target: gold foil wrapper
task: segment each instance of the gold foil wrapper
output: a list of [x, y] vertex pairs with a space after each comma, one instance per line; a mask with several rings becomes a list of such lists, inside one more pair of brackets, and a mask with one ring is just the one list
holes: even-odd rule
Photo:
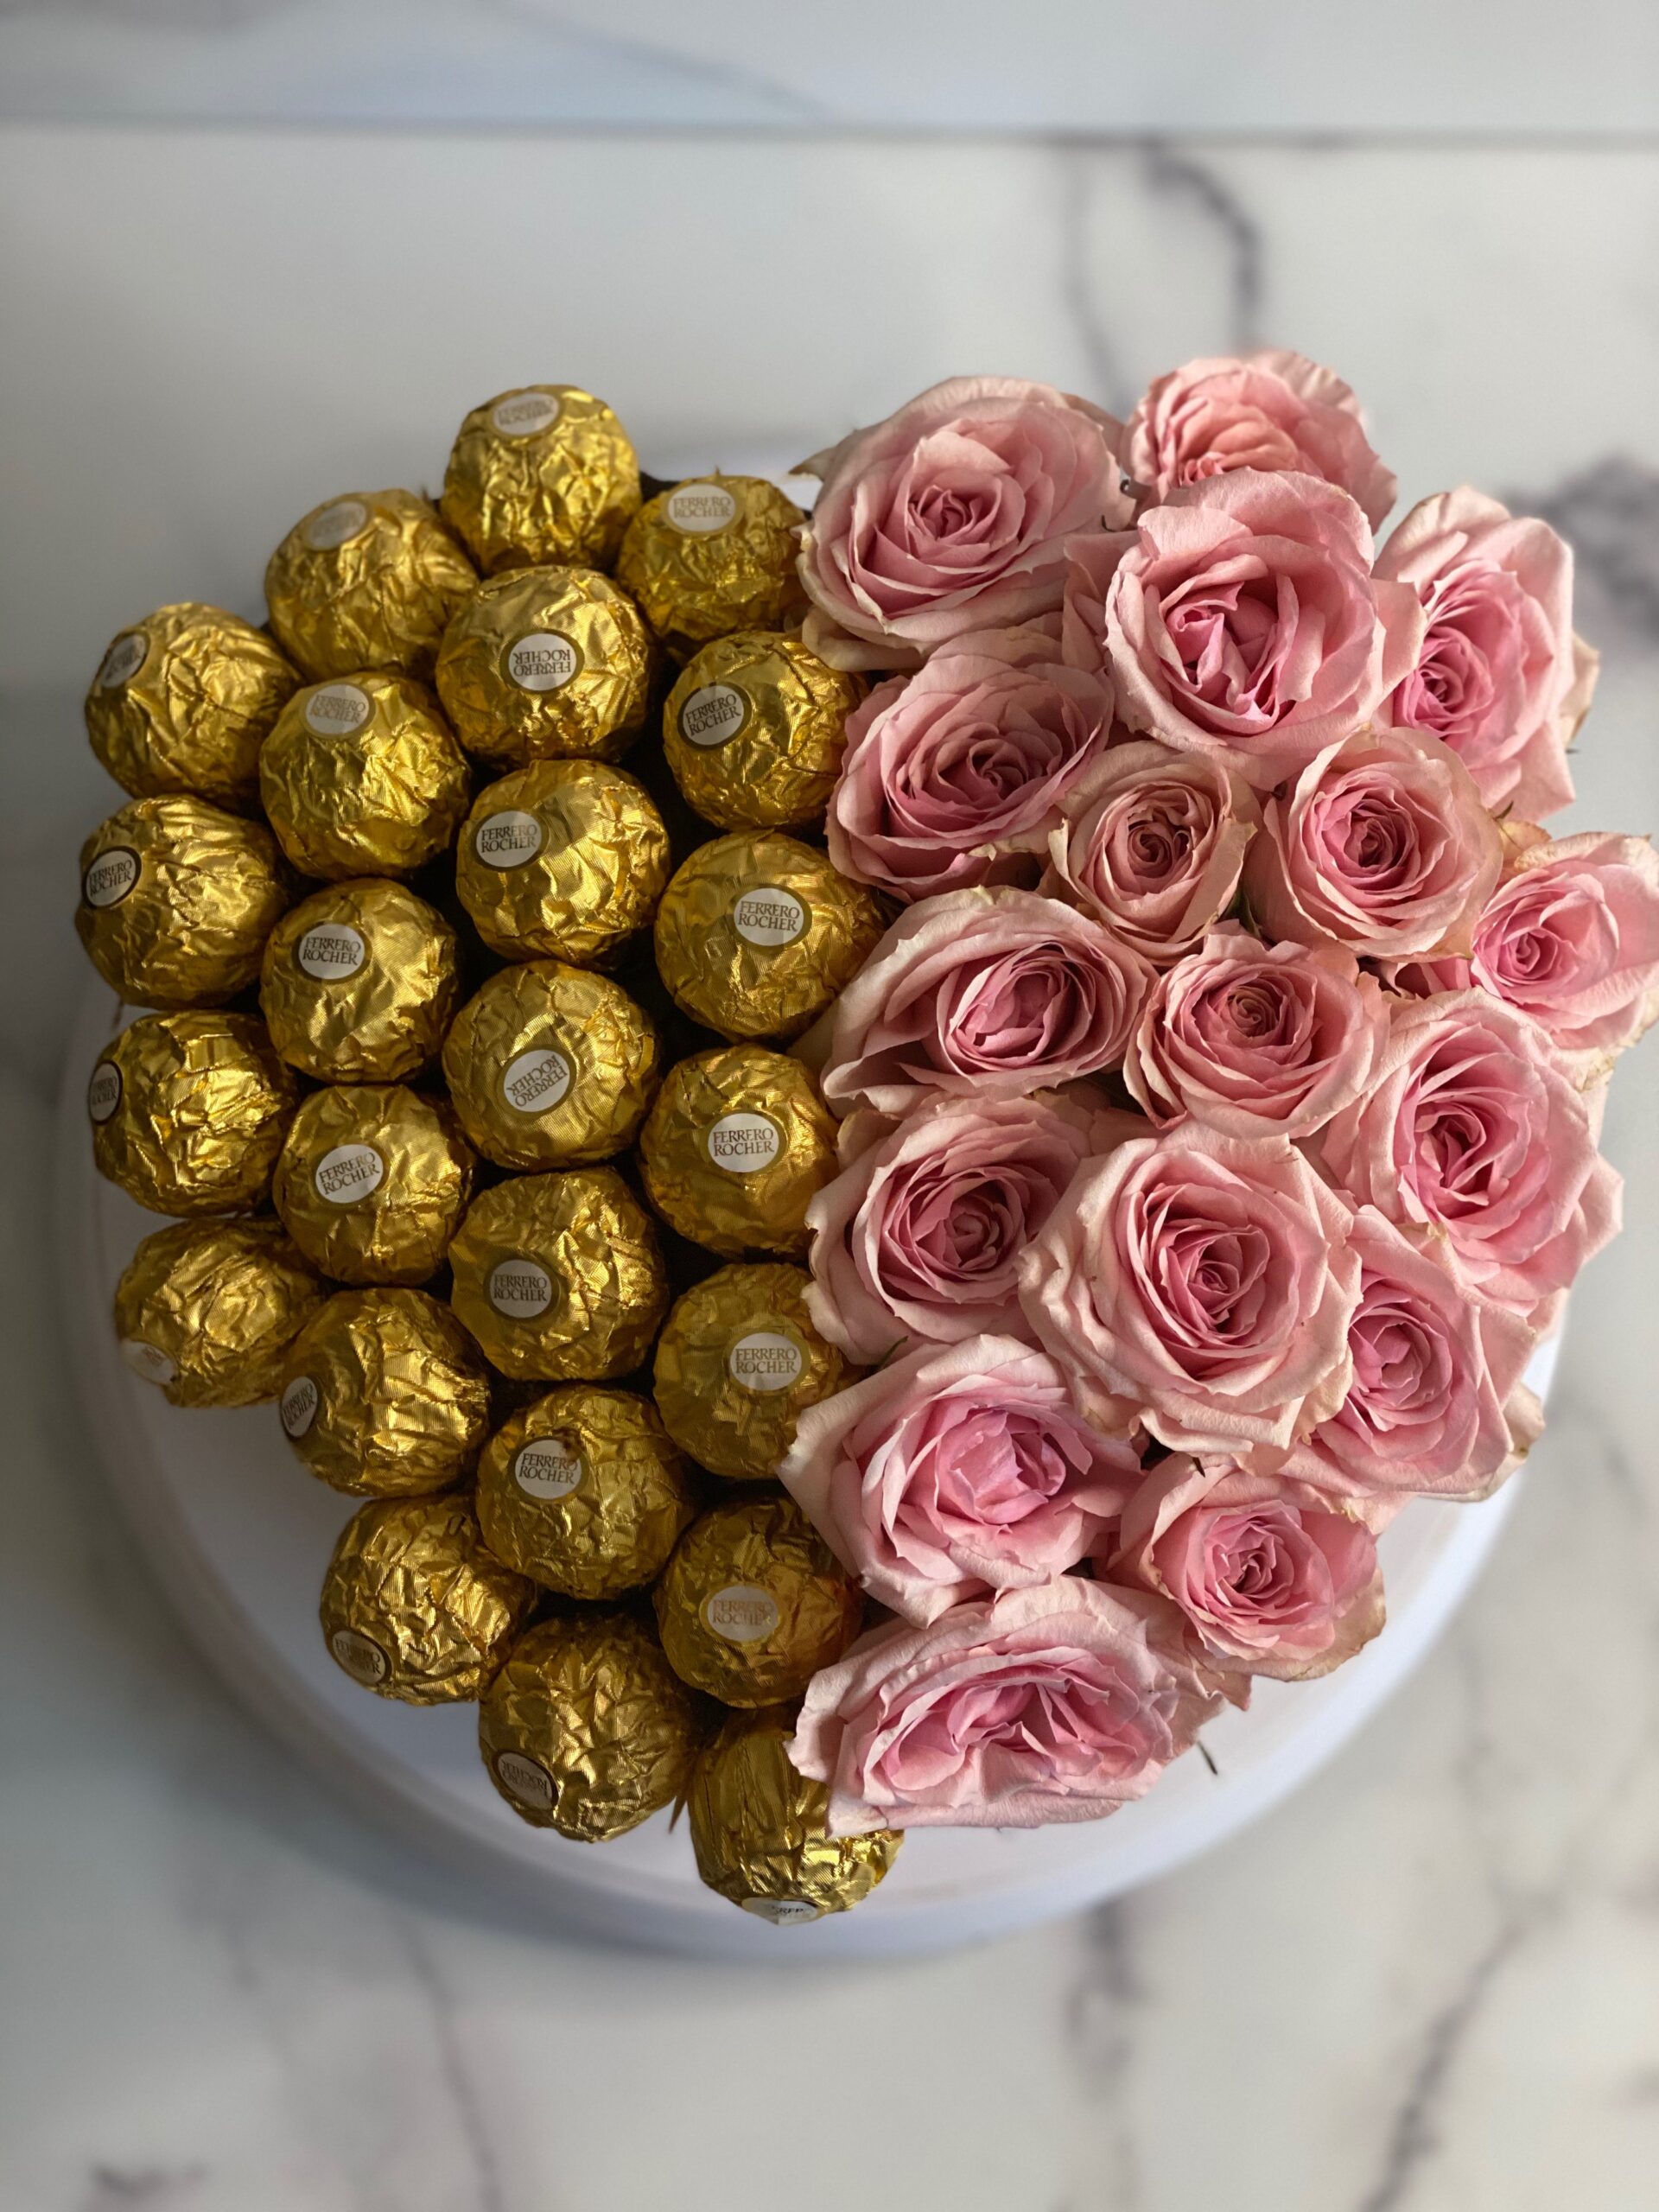
[[416, 1074], [437, 1056], [460, 994], [459, 951], [454, 931], [435, 910], [397, 882], [365, 878], [334, 885], [317, 893], [290, 911], [267, 940], [262, 966], [259, 1002], [273, 1043], [285, 1061], [318, 1080], [346, 1083], [395, 1081]]
[[257, 975], [264, 942], [289, 903], [290, 888], [276, 846], [265, 828], [191, 795], [132, 800], [102, 824], [82, 846], [77, 932], [100, 976], [128, 1002], [165, 1008], [219, 1003], [242, 991]]
[[517, 1379], [558, 1381], [608, 1381], [638, 1369], [647, 1357], [668, 1303], [667, 1281], [655, 1226], [615, 1170], [595, 1167], [513, 1179], [485, 1190], [472, 1205], [450, 1249], [454, 1308], [497, 1370]]
[[474, 1146], [499, 1166], [529, 1170], [584, 1165], [608, 1159], [632, 1145], [648, 1109], [658, 1080], [659, 1047], [655, 1025], [627, 994], [607, 978], [553, 960], [508, 967], [490, 978], [459, 1014], [443, 1046], [443, 1072], [456, 1114]]
[[678, 1006], [695, 1020], [731, 1039], [792, 1039], [828, 1007], [861, 968], [884, 931], [881, 909], [870, 892], [839, 875], [825, 855], [779, 831], [733, 834], [697, 849], [673, 874], [657, 909], [654, 951], [660, 976]]
[[780, 1262], [728, 1266], [684, 1293], [671, 1309], [654, 1354], [653, 1395], [669, 1435], [692, 1459], [717, 1475], [737, 1480], [767, 1479], [791, 1446], [799, 1414], [856, 1380], [858, 1372], [812, 1325], [804, 1299], [810, 1279], [803, 1270]]
[[284, 1360], [297, 1333], [321, 1305], [327, 1294], [276, 1221], [181, 1222], [144, 1237], [119, 1280], [114, 1303], [114, 1319], [123, 1358], [134, 1373], [162, 1388], [169, 1402], [181, 1407], [241, 1407], [276, 1397]]
[[799, 1697], [815, 1673], [840, 1656], [858, 1633], [862, 1603], [857, 1587], [792, 1499], [778, 1495], [714, 1507], [696, 1522], [681, 1540], [653, 1594], [664, 1650], [681, 1679], [735, 1707], [756, 1707]]
[[435, 680], [440, 698], [463, 745], [474, 754], [509, 766], [540, 758], [615, 758], [638, 737], [648, 712], [654, 656], [652, 639], [638, 608], [609, 580], [591, 569], [544, 568], [502, 574], [482, 584], [448, 627], [437, 663]]
[[581, 966], [609, 959], [651, 921], [670, 874], [670, 847], [661, 817], [643, 786], [624, 771], [594, 762], [542, 761], [502, 778], [480, 793], [461, 831], [456, 851], [457, 894], [486, 945], [506, 960], [556, 957]]
[[289, 859], [304, 874], [330, 879], [405, 874], [448, 850], [468, 804], [472, 780], [465, 757], [429, 690], [411, 678], [360, 670], [349, 677], [305, 687], [289, 702], [261, 753], [260, 791], [266, 814]]
[[525, 1821], [581, 1841], [605, 1841], [636, 1827], [679, 1796], [690, 1777], [703, 1722], [696, 1699], [671, 1669], [649, 1628], [629, 1613], [586, 1614], [540, 1623], [517, 1643], [480, 1704], [480, 1749], [486, 1770], [502, 1796]]
[[843, 748], [845, 719], [865, 692], [860, 678], [829, 667], [798, 638], [766, 632], [746, 631], [704, 645], [681, 674], [665, 705], [662, 728], [664, 754], [683, 798], [702, 817], [726, 830], [788, 827], [822, 818], [836, 782]]
[[341, 1493], [377, 1497], [427, 1495], [448, 1489], [468, 1475], [490, 1427], [490, 1387], [482, 1357], [447, 1306], [421, 1291], [396, 1287], [336, 1293], [311, 1317], [291, 1345], [283, 1365], [277, 1410], [290, 1446], [315, 1476]]
[[495, 1560], [483, 1544], [475, 1514], [465, 1497], [378, 1499], [362, 1507], [347, 1523], [331, 1559], [321, 1592], [320, 1616], [324, 1639], [334, 1661], [359, 1683], [381, 1695], [418, 1706], [473, 1700], [483, 1694], [537, 1601], [534, 1586]]
[[272, 631], [283, 650], [308, 678], [316, 681], [374, 669], [429, 677], [444, 630], [478, 582], [473, 565], [429, 502], [404, 490], [347, 494], [314, 509], [283, 539], [266, 568], [265, 593]]
[[283, 706], [302, 679], [269, 637], [232, 613], [188, 601], [163, 607], [111, 640], [87, 693], [84, 715], [93, 753], [114, 779], [137, 798], [192, 793], [237, 810], [248, 810], [257, 800], [259, 750]]
[[417, 1284], [428, 1279], [440, 1265], [463, 1216], [471, 1191], [476, 1163], [448, 1107], [404, 1086], [376, 1084], [324, 1089], [305, 1097], [294, 1116], [274, 1175], [273, 1200], [296, 1243], [321, 1273], [346, 1284]]
[[120, 1033], [101, 1054], [88, 1081], [87, 1099], [97, 1167], [141, 1205], [160, 1213], [185, 1217], [232, 1213], [257, 1205], [267, 1194], [298, 1096], [293, 1075], [275, 1053], [261, 1022], [246, 1016], [206, 1011], [183, 1011], [143, 1017]]
[[624, 531], [640, 505], [639, 470], [634, 448], [616, 416], [604, 402], [575, 386], [552, 385], [515, 389], [472, 410], [462, 423], [448, 464], [440, 511], [486, 574], [550, 563], [609, 568], [615, 559]]
[[798, 626], [808, 606], [797, 572], [797, 531], [805, 519], [804, 512], [765, 478], [715, 474], [707, 479], [689, 480], [645, 502], [626, 531], [616, 566], [617, 579], [638, 602], [653, 629], [676, 657], [686, 658], [709, 639], [740, 630], [782, 630]]
[[509, 1566], [564, 1596], [584, 1600], [611, 1599], [654, 1581], [696, 1511], [684, 1465], [651, 1402], [634, 1392], [573, 1383], [553, 1391], [513, 1415], [489, 1441], [479, 1462], [476, 1505], [486, 1543]]
[[836, 1127], [800, 1062], [759, 1046], [745, 1045], [712, 1050], [680, 1063], [666, 1076], [642, 1132], [639, 1158], [645, 1188], [654, 1207], [678, 1233], [729, 1259], [754, 1250], [800, 1258], [807, 1249], [806, 1211], [813, 1197], [836, 1173]]

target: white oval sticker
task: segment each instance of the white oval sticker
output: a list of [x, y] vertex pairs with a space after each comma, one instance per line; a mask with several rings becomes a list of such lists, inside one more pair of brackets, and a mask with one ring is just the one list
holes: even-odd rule
[[744, 1645], [762, 1642], [776, 1631], [780, 1619], [779, 1607], [768, 1592], [753, 1586], [733, 1584], [705, 1598], [700, 1609], [704, 1625], [713, 1633], [730, 1643]]
[[739, 502], [732, 492], [721, 486], [707, 482], [694, 482], [680, 486], [669, 495], [664, 510], [670, 524], [684, 534], [709, 535], [729, 525], [739, 512]]
[[355, 538], [367, 527], [371, 511], [365, 502], [355, 497], [347, 497], [326, 504], [304, 519], [299, 528], [302, 543], [311, 550], [323, 552], [334, 550]]
[[320, 1406], [320, 1391], [314, 1379], [308, 1376], [299, 1376], [290, 1381], [283, 1390], [279, 1402], [279, 1416], [285, 1433], [291, 1440], [296, 1440], [303, 1437], [312, 1427]]
[[495, 1774], [506, 1793], [518, 1802], [540, 1811], [551, 1808], [556, 1793], [550, 1776], [540, 1764], [527, 1756], [510, 1750], [497, 1753], [494, 1762]]
[[768, 1116], [739, 1110], [722, 1116], [710, 1126], [706, 1135], [706, 1148], [711, 1163], [727, 1172], [742, 1175], [758, 1173], [771, 1166], [781, 1154], [785, 1146], [782, 1133]]
[[121, 1340], [120, 1351], [125, 1363], [130, 1370], [148, 1382], [162, 1386], [171, 1382], [177, 1374], [176, 1363], [160, 1347], [143, 1339], [133, 1338]]
[[111, 690], [124, 686], [140, 671], [148, 657], [149, 639], [143, 632], [133, 631], [120, 634], [110, 645], [96, 674], [95, 683], [99, 689]]
[[747, 1392], [764, 1395], [785, 1391], [798, 1383], [805, 1367], [805, 1356], [800, 1345], [788, 1336], [776, 1331], [753, 1330], [735, 1340], [728, 1352], [727, 1367], [731, 1379]]
[[369, 694], [357, 684], [344, 681], [327, 683], [311, 691], [302, 713], [306, 726], [315, 734], [324, 735], [353, 734], [365, 725], [373, 714], [373, 702]]
[[490, 410], [490, 423], [499, 435], [520, 439], [542, 433], [556, 423], [561, 412], [561, 400], [552, 393], [531, 391], [510, 395], [497, 402]]
[[584, 1474], [584, 1464], [579, 1452], [574, 1450], [560, 1437], [534, 1439], [522, 1446], [512, 1463], [512, 1478], [519, 1489], [531, 1497], [550, 1502], [563, 1498], [580, 1488]]
[[498, 1313], [509, 1319], [533, 1319], [546, 1312], [553, 1302], [554, 1287], [550, 1273], [535, 1261], [517, 1256], [497, 1262], [491, 1271], [486, 1286], [487, 1301]]
[[784, 1926], [804, 1923], [823, 1916], [824, 1908], [808, 1899], [797, 1897], [773, 1898], [752, 1896], [741, 1900], [741, 1909], [774, 1925]]
[[582, 669], [582, 655], [574, 642], [562, 633], [549, 631], [531, 632], [514, 642], [506, 652], [505, 666], [508, 677], [521, 690], [532, 694], [543, 694], [558, 690], [572, 680]]
[[385, 1650], [369, 1637], [348, 1627], [334, 1630], [329, 1640], [329, 1648], [337, 1663], [358, 1681], [369, 1687], [385, 1681], [389, 1671], [389, 1662]]
[[726, 744], [745, 727], [751, 704], [746, 693], [731, 684], [717, 683], [701, 687], [690, 695], [680, 709], [677, 726], [683, 741], [700, 749], [712, 749]]
[[543, 826], [537, 816], [520, 810], [508, 810], [491, 815], [480, 823], [474, 836], [474, 849], [478, 859], [486, 865], [501, 871], [525, 864], [540, 852], [543, 841]]
[[505, 1103], [516, 1112], [536, 1116], [558, 1106], [569, 1093], [573, 1077], [569, 1060], [556, 1048], [538, 1048], [519, 1054], [508, 1065], [501, 1079], [501, 1094]]
[[732, 910], [734, 927], [747, 943], [761, 949], [776, 949], [796, 942], [805, 934], [810, 922], [805, 904], [788, 890], [767, 886], [740, 894]]
[[99, 853], [89, 864], [83, 877], [82, 895], [85, 904], [99, 911], [117, 905], [130, 893], [140, 878], [141, 863], [137, 854], [130, 848], [118, 846]]
[[306, 931], [298, 941], [296, 955], [298, 965], [309, 978], [324, 981], [343, 979], [356, 974], [366, 959], [367, 949], [364, 937], [353, 926], [343, 924], [321, 924]]
[[119, 1069], [109, 1061], [100, 1061], [95, 1067], [88, 1084], [86, 1103], [89, 1116], [95, 1124], [101, 1124], [110, 1119], [118, 1109], [122, 1098], [123, 1084]]
[[377, 1149], [367, 1143], [355, 1142], [333, 1147], [324, 1154], [314, 1170], [313, 1181], [317, 1196], [330, 1204], [343, 1207], [356, 1204], [378, 1190], [385, 1178], [385, 1162]]

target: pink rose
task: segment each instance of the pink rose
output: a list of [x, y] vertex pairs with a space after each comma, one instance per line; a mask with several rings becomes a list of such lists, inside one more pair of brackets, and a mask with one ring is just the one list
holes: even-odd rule
[[945, 1348], [924, 1347], [804, 1412], [779, 1476], [840, 1559], [873, 1598], [914, 1624], [925, 1624], [962, 1601], [1051, 1580], [1105, 1541], [1141, 1474], [1137, 1456], [1127, 1444], [1099, 1435], [1076, 1414], [1062, 1374], [1046, 1356], [1008, 1337], [981, 1334]]
[[1349, 1209], [1283, 1138], [1245, 1143], [1190, 1123], [1156, 1139], [1124, 1141], [1105, 1158], [1087, 1161], [1026, 1254], [1020, 1272], [1021, 1301], [1039, 1343], [1069, 1370], [1084, 1409], [1120, 1432], [1137, 1421], [1173, 1448], [1235, 1454], [1256, 1446], [1282, 1450], [1340, 1406], [1350, 1382], [1347, 1325], [1358, 1294], [1358, 1259], [1348, 1248]]
[[925, 1629], [897, 1624], [868, 1634], [810, 1684], [791, 1747], [798, 1770], [830, 1786], [828, 1827], [832, 1834], [935, 1825], [1021, 1827], [1101, 1818], [1144, 1794], [1220, 1707], [1184, 1649], [1179, 1614], [1150, 1594], [1069, 1576], [957, 1608]]
[[1188, 1117], [1237, 1138], [1306, 1136], [1363, 1094], [1389, 1027], [1381, 989], [1345, 950], [1283, 944], [1270, 947], [1234, 925], [1217, 931], [1192, 954], [1160, 977], [1130, 1042], [1122, 1073], [1129, 1092], [1157, 1127], [1170, 1128]]
[[1019, 1096], [1117, 1066], [1154, 976], [1141, 957], [1075, 909], [1027, 890], [982, 887], [932, 897], [917, 903], [889, 930], [836, 1004], [823, 1083], [825, 1101], [839, 1114], [861, 1102], [886, 1113], [901, 1113], [923, 1091], [942, 1091], [987, 1100]]
[[1122, 524], [1131, 511], [1114, 446], [1121, 427], [1095, 407], [1044, 385], [1007, 378], [954, 378], [931, 387], [878, 425], [855, 432], [804, 467], [823, 480], [803, 537], [798, 572], [815, 608], [805, 626], [806, 642], [837, 666], [891, 669], [910, 666], [962, 632], [1020, 622], [1058, 607], [1064, 580], [1063, 541], [1071, 534]]
[[1565, 748], [1591, 702], [1597, 668], [1596, 656], [1573, 635], [1571, 548], [1541, 519], [1513, 518], [1503, 505], [1466, 486], [1422, 501], [1403, 518], [1377, 556], [1376, 575], [1411, 588], [1427, 612], [1427, 627], [1411, 666], [1379, 709], [1379, 722], [1433, 733], [1459, 754], [1489, 809], [1512, 808], [1535, 821], [1568, 804], [1573, 794]]
[[1356, 395], [1335, 373], [1291, 351], [1259, 351], [1246, 357], [1197, 359], [1154, 382], [1126, 424], [1125, 455], [1129, 474], [1162, 500], [1176, 487], [1230, 471], [1292, 472], [1321, 479], [1351, 495], [1376, 529], [1394, 504], [1397, 484], [1369, 445]]

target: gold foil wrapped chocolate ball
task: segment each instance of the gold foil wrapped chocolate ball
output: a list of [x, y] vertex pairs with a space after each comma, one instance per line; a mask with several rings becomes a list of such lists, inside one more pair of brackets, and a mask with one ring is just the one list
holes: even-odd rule
[[604, 1381], [630, 1373], [645, 1361], [668, 1304], [667, 1282], [656, 1229], [631, 1191], [614, 1169], [596, 1167], [512, 1179], [485, 1191], [474, 1201], [449, 1250], [454, 1310], [497, 1370], [518, 1380]]
[[289, 861], [306, 874], [330, 879], [401, 874], [423, 866], [448, 849], [467, 807], [472, 780], [465, 758], [428, 690], [408, 677], [360, 670], [350, 677], [306, 687], [288, 702], [261, 753], [260, 791], [266, 814]]
[[237, 810], [249, 810], [257, 798], [259, 749], [282, 707], [302, 679], [269, 637], [239, 618], [217, 607], [190, 602], [165, 606], [114, 638], [103, 657], [84, 702], [86, 721], [93, 753], [115, 780], [137, 798], [192, 793]]
[[686, 658], [709, 639], [740, 630], [783, 630], [799, 624], [807, 607], [797, 572], [797, 531], [805, 515], [774, 486], [762, 477], [715, 474], [709, 479], [687, 480], [647, 501], [627, 528], [615, 568], [618, 581], [638, 602], [656, 632], [677, 657]]
[[321, 1595], [320, 1617], [324, 1638], [334, 1660], [359, 1683], [381, 1695], [420, 1707], [475, 1700], [484, 1693], [537, 1601], [534, 1586], [495, 1560], [484, 1546], [471, 1503], [460, 1497], [380, 1499], [362, 1507], [345, 1527], [330, 1561]]
[[449, 626], [436, 664], [435, 683], [442, 702], [462, 744], [473, 753], [506, 766], [540, 758], [615, 758], [637, 738], [648, 714], [653, 659], [652, 639], [638, 608], [607, 578], [588, 568], [540, 568], [501, 575], [481, 584]]
[[429, 502], [405, 491], [393, 490], [338, 497], [309, 512], [282, 542], [266, 567], [265, 592], [272, 631], [289, 658], [313, 682], [373, 669], [429, 677], [446, 627], [478, 582], [473, 565]]
[[181, 1222], [143, 1238], [119, 1281], [114, 1303], [115, 1325], [123, 1357], [131, 1371], [162, 1388], [169, 1402], [177, 1406], [240, 1407], [276, 1396], [285, 1357], [296, 1335], [321, 1305], [327, 1293], [276, 1221]]
[[882, 912], [871, 893], [841, 876], [822, 853], [776, 831], [742, 833], [721, 838], [696, 850], [672, 876], [658, 907], [655, 925], [656, 961], [663, 982], [683, 1012], [729, 1039], [791, 1039], [806, 1029], [850, 982], [883, 934]]
[[437, 912], [398, 882], [365, 878], [328, 887], [294, 907], [268, 938], [262, 963], [260, 1004], [273, 1044], [287, 1063], [322, 1081], [346, 1083], [394, 1081], [416, 1074], [438, 1055], [459, 995], [459, 951], [454, 931]]
[[810, 1280], [803, 1270], [780, 1262], [726, 1267], [681, 1295], [671, 1310], [655, 1351], [653, 1395], [668, 1433], [693, 1460], [718, 1475], [740, 1481], [769, 1478], [791, 1446], [799, 1414], [857, 1379], [839, 1350], [822, 1338], [811, 1323], [804, 1298]]
[[683, 1535], [653, 1596], [664, 1652], [681, 1679], [732, 1706], [753, 1708], [802, 1695], [813, 1675], [841, 1656], [858, 1633], [862, 1603], [856, 1586], [791, 1498], [771, 1496], [712, 1508]]
[[725, 830], [785, 827], [810, 823], [823, 817], [836, 781], [843, 747], [845, 718], [864, 694], [860, 678], [829, 667], [798, 639], [767, 632], [745, 631], [704, 645], [679, 677], [663, 711], [663, 744], [667, 762], [687, 803], [705, 819]]
[[257, 975], [265, 939], [289, 905], [289, 886], [275, 842], [264, 827], [191, 795], [133, 800], [105, 822], [81, 848], [81, 898], [76, 916], [77, 932], [101, 976], [128, 1002], [165, 1008], [219, 1003], [240, 993]]
[[562, 563], [609, 569], [640, 500], [639, 472], [634, 446], [607, 404], [576, 386], [551, 385], [515, 389], [472, 410], [464, 420], [449, 457], [440, 506], [443, 517], [486, 575], [524, 566]]
[[753, 1250], [799, 1258], [807, 1249], [806, 1211], [812, 1198], [836, 1173], [836, 1127], [800, 1062], [757, 1046], [738, 1046], [712, 1050], [679, 1064], [665, 1077], [641, 1135], [641, 1175], [652, 1205], [678, 1233], [729, 1259]]
[[670, 1668], [649, 1628], [628, 1613], [598, 1613], [541, 1623], [517, 1643], [480, 1703], [480, 1748], [486, 1767], [499, 1792], [524, 1820], [576, 1840], [599, 1842], [623, 1834], [676, 1799], [689, 1778], [702, 1724], [696, 1700]]
[[670, 875], [670, 842], [659, 813], [641, 785], [620, 769], [594, 762], [542, 761], [502, 778], [481, 792], [462, 829], [456, 849], [456, 889], [484, 943], [504, 958], [516, 961], [551, 957], [585, 966], [608, 959], [650, 921]]
[[476, 1161], [448, 1107], [400, 1084], [334, 1087], [311, 1093], [295, 1114], [276, 1169], [272, 1198], [290, 1234], [314, 1266], [336, 1281], [353, 1285], [420, 1283], [437, 1269], [461, 1220], [471, 1191]]
[[422, 1291], [397, 1287], [336, 1293], [311, 1317], [287, 1351], [277, 1395], [281, 1424], [290, 1445], [312, 1473], [340, 1492], [378, 1497], [424, 1495], [448, 1489], [469, 1473], [490, 1426], [490, 1387], [482, 1357], [448, 1307]]
[[146, 1016], [134, 1022], [106, 1047], [93, 1068], [86, 1092], [97, 1168], [141, 1205], [160, 1213], [187, 1217], [237, 1212], [258, 1204], [267, 1193], [296, 1102], [296, 1079], [272, 1049], [262, 1023], [250, 1017], [208, 1011], [184, 1011]]

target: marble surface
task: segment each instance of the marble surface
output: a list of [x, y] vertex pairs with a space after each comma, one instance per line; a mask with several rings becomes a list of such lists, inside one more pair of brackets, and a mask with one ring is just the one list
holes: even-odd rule
[[350, 482], [430, 480], [463, 406], [516, 378], [572, 374], [612, 396], [658, 465], [709, 465], [733, 441], [802, 452], [949, 369], [983, 365], [1039, 374], [1122, 404], [1154, 366], [1265, 336], [1328, 357], [1363, 391], [1408, 499], [1461, 474], [1552, 514], [1582, 550], [1581, 626], [1607, 656], [1569, 825], [1654, 826], [1659, 677], [1658, 157], [1641, 151], [1124, 149], [92, 133], [0, 132], [0, 659], [6, 670], [0, 824], [4, 1277], [0, 1395], [10, 1414], [0, 1593], [0, 2203], [40, 2212], [531, 2212], [782, 2201], [807, 2212], [868, 2200], [985, 2212], [1644, 2212], [1659, 2168], [1659, 1465], [1652, 1437], [1659, 1052], [1637, 1052], [1615, 1084], [1605, 1142], [1629, 1179], [1629, 1235], [1592, 1266], [1576, 1300], [1550, 1434], [1484, 1581], [1439, 1651], [1381, 1719], [1304, 1793], [1224, 1853], [1096, 1916], [943, 1961], [842, 1971], [728, 1968], [581, 1949], [522, 1922], [345, 1812], [206, 1680], [136, 1565], [96, 1472], [56, 1328], [47, 1173], [51, 1102], [80, 958], [68, 928], [74, 840], [111, 802], [79, 737], [75, 696], [109, 632], [152, 601], [199, 592], [251, 604], [264, 550], [306, 505]]

